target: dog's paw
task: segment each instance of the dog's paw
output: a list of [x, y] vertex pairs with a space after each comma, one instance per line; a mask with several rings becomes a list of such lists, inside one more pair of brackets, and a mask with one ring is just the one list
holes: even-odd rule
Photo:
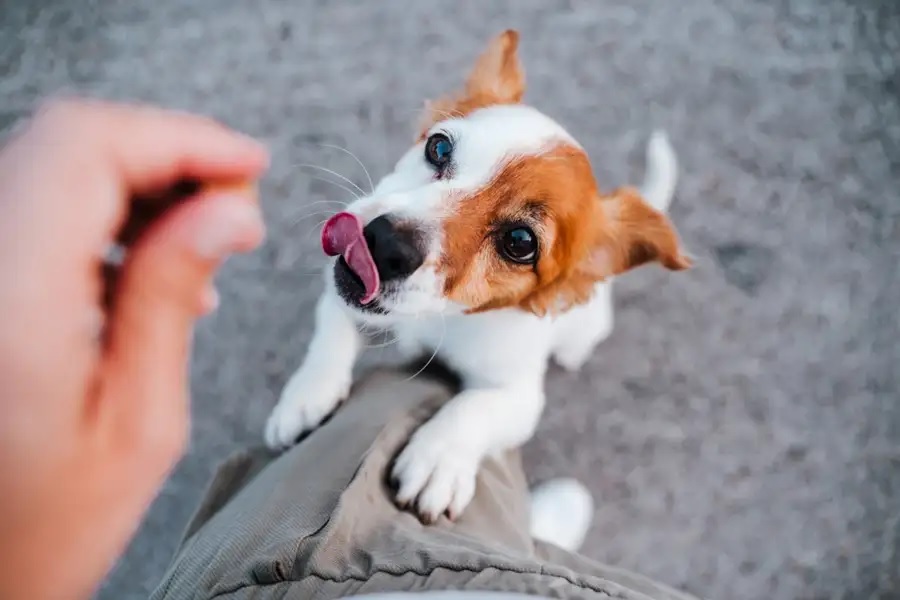
[[330, 380], [326, 374], [314, 374], [302, 369], [291, 377], [284, 389], [280, 399], [268, 419], [264, 434], [266, 445], [271, 449], [283, 449], [296, 443], [301, 435], [318, 427], [336, 408], [341, 401], [345, 399], [349, 391], [350, 382]]
[[594, 348], [593, 346], [581, 347], [570, 345], [559, 349], [554, 353], [553, 357], [558, 365], [565, 370], [571, 373], [577, 373], [591, 357]]
[[467, 448], [466, 443], [431, 423], [426, 423], [413, 436], [409, 443], [398, 456], [392, 469], [392, 480], [397, 489], [396, 500], [399, 506], [413, 509], [424, 524], [432, 524], [444, 513], [453, 521], [460, 515], [473, 498], [475, 492], [477, 472], [481, 458], [479, 454]]
[[559, 366], [569, 372], [578, 372], [591, 358], [597, 346], [611, 335], [613, 327], [613, 322], [611, 308], [607, 308], [605, 317], [601, 315], [592, 317], [588, 322], [584, 323], [584, 328], [571, 336], [553, 352], [553, 357]]

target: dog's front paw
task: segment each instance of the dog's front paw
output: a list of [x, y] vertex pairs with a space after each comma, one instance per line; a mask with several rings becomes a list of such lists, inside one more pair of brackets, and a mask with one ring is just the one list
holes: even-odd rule
[[553, 356], [557, 364], [565, 370], [571, 373], [576, 373], [580, 371], [584, 365], [590, 358], [595, 347], [591, 346], [579, 347], [575, 345], [571, 345], [558, 349]]
[[424, 425], [417, 431], [395, 461], [392, 472], [392, 479], [397, 489], [396, 498], [398, 505], [404, 508], [411, 507], [425, 524], [433, 523], [444, 513], [453, 521], [460, 515], [472, 499], [475, 492], [477, 472], [481, 458], [480, 454], [467, 447], [464, 442], [432, 422]]
[[341, 401], [345, 399], [349, 391], [350, 380], [336, 380], [323, 373], [313, 373], [302, 369], [291, 377], [284, 389], [280, 399], [268, 419], [265, 430], [265, 443], [271, 449], [283, 449], [296, 443], [301, 435], [319, 426], [336, 408]]

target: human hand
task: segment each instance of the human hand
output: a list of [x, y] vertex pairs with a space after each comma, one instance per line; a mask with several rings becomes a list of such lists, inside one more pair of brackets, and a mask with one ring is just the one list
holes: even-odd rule
[[[100, 343], [101, 258], [122, 223], [133, 195], [162, 189], [185, 177], [205, 181], [253, 181], [266, 168], [267, 154], [259, 144], [204, 118], [148, 108], [82, 101], [57, 102], [41, 112], [0, 154], [0, 409], [0, 598], [89, 597], [127, 542], [185, 445], [189, 429], [187, 371], [193, 322], [215, 302], [211, 282], [215, 269], [230, 253], [250, 250], [262, 240], [263, 226], [254, 197], [202, 194], [173, 209], [147, 230], [130, 252], [119, 278], [114, 312], [106, 317], [105, 343]], [[52, 554], [52, 571], [43, 566]]]

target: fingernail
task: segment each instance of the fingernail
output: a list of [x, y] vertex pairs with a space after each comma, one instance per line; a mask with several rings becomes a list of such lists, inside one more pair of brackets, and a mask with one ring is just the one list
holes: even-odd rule
[[222, 259], [242, 246], [248, 236], [256, 234], [262, 227], [261, 219], [258, 208], [244, 199], [229, 197], [215, 200], [214, 205], [210, 207], [208, 218], [204, 219], [199, 225], [192, 242], [194, 249], [199, 256], [209, 259], [216, 260]]

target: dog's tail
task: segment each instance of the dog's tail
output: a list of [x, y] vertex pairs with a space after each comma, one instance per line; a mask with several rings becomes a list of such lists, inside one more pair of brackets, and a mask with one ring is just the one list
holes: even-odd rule
[[661, 130], [656, 130], [649, 139], [646, 151], [646, 170], [644, 182], [641, 191], [644, 198], [651, 206], [661, 212], [666, 212], [671, 202], [677, 181], [678, 162], [675, 153], [665, 132]]

